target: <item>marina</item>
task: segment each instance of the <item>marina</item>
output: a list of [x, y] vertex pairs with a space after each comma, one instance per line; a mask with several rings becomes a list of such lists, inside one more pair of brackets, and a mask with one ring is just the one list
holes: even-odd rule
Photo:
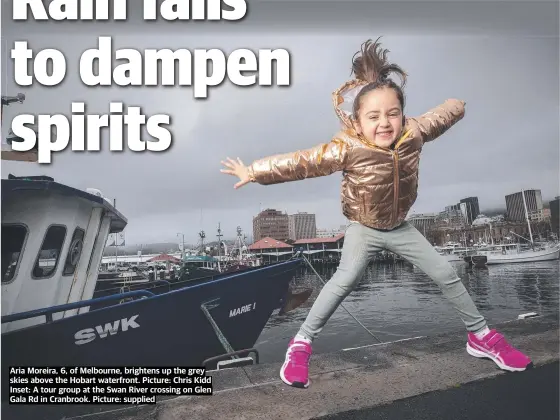
[[[206, 256], [181, 256], [161, 255], [150, 258], [153, 263], [167, 266], [172, 263], [181, 267], [177, 278], [133, 280], [128, 274], [120, 287], [100, 289], [102, 252], [109, 235], [124, 230], [127, 219], [96, 190], [81, 191], [57, 182], [49, 177], [10, 177], [2, 181], [3, 223], [3, 311], [2, 320], [3, 386], [7, 387], [7, 366], [148, 366], [203, 366], [220, 374], [237, 376], [247, 366], [257, 364], [272, 374], [271, 367], [282, 360], [287, 340], [296, 332], [325, 281], [332, 276], [337, 265], [312, 256], [327, 253], [326, 244], [339, 255], [344, 236], [286, 247], [278, 261], [246, 265], [228, 272], [228, 261]], [[317, 356], [327, 358], [338, 352], [372, 346], [371, 330], [379, 342], [396, 343], [454, 332], [461, 324], [445, 304], [438, 289], [424, 273], [405, 261], [382, 255], [372, 261], [362, 280], [345, 303], [350, 314], [337, 310], [315, 346]], [[509, 320], [517, 314], [531, 312], [546, 317], [558, 310], [558, 263], [556, 258], [548, 261], [481, 266], [458, 260], [451, 262], [477, 304], [491, 323], [498, 324]], [[216, 261], [206, 276], [184, 277], [185, 267], [196, 261], [205, 264]], [[34, 414], [34, 418], [60, 418], [71, 414], [89, 414], [94, 407], [83, 408], [75, 407], [63, 412], [54, 410], [51, 417]], [[8, 418], [20, 418], [29, 409], [24, 406], [7, 406], [3, 400], [3, 413]], [[166, 349], [164, 358], [149, 342]], [[261, 254], [273, 249], [261, 247]], [[180, 328], [185, 334], [171, 334]], [[24, 281], [30, 274], [33, 284]], [[186, 331], [183, 319], [190, 320]], [[241, 252], [236, 261], [244, 262]], [[282, 245], [274, 242], [276, 252]]]
[[[464, 326], [451, 307], [445, 301], [437, 285], [420, 270], [406, 263], [388, 264], [376, 263], [369, 266], [362, 280], [343, 303], [361, 323], [381, 340], [387, 342], [421, 336], [431, 336], [449, 332], [460, 331]], [[557, 261], [535, 263], [507, 264], [477, 268], [462, 262], [452, 264], [474, 301], [491, 326], [517, 318], [519, 314], [534, 312], [544, 316], [557, 314], [560, 303], [560, 266]], [[284, 358], [287, 343], [300, 327], [323, 284], [311, 270], [303, 267], [296, 272], [294, 284], [304, 288], [311, 288], [313, 292], [309, 299], [298, 308], [284, 315], [272, 317], [256, 343], [262, 362], [281, 362]], [[315, 354], [336, 352], [343, 349], [372, 344], [375, 340], [340, 307], [335, 312], [312, 347]], [[316, 268], [322, 278], [327, 279], [334, 273], [334, 267]]]

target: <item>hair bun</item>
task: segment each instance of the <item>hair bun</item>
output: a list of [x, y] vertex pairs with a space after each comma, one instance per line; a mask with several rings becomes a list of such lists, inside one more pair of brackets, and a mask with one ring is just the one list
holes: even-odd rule
[[360, 50], [353, 56], [352, 71], [357, 79], [372, 83], [386, 81], [391, 73], [395, 73], [402, 79], [401, 87], [405, 86], [407, 74], [398, 65], [387, 62], [387, 54], [389, 50], [381, 48], [379, 41], [380, 37], [374, 42], [370, 39], [363, 43]]

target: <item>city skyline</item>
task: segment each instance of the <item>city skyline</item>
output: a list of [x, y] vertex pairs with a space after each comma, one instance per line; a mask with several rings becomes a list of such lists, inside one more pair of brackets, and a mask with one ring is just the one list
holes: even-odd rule
[[[316, 220], [317, 214], [299, 210], [293, 213], [264, 206], [263, 205], [259, 212], [252, 216], [253, 224], [254, 229], [254, 221], [259, 215], [269, 211], [276, 212], [285, 216], [289, 224], [289, 217], [300, 214], [308, 215], [312, 215], [314, 220]], [[324, 236], [325, 232], [331, 232], [333, 235], [340, 231], [341, 227], [349, 224], [347, 219], [345, 223], [335, 226], [320, 226], [315, 222], [316, 234], [315, 238]], [[486, 209], [480, 205], [478, 216], [487, 215], [498, 212], [502, 215], [507, 216], [507, 206], [505, 203], [503, 208]], [[409, 212], [408, 217], [417, 216], [436, 216], [446, 212], [444, 208], [437, 211], [420, 213]], [[273, 236], [265, 235], [256, 240], [254, 230], [250, 230], [244, 230], [244, 234], [252, 243], [266, 237], [273, 237], [274, 239], [283, 240]], [[559, 199], [557, 195], [554, 199], [550, 200], [541, 199], [542, 209], [549, 209], [552, 202]], [[205, 230], [207, 239], [206, 243], [218, 242], [212, 235], [210, 231]], [[230, 236], [226, 233], [222, 239], [228, 241], [233, 241], [236, 236]], [[471, 218], [467, 216], [467, 224], [470, 226], [476, 217]], [[479, 198], [475, 196], [461, 198], [457, 201], [459, 203], [466, 199]], [[520, 194], [522, 190], [504, 196], [504, 200], [509, 196]], [[536, 188], [523, 189], [525, 192], [532, 191], [541, 192]], [[515, 221], [525, 221], [525, 217], [515, 219]], [[159, 243], [174, 243], [174, 241], [162, 241]], [[196, 241], [188, 244], [196, 247]], [[456, 205], [444, 206], [450, 208]], [[290, 229], [286, 226], [286, 233]], [[477, 205], [481, 204], [477, 200]], [[321, 231], [321, 236], [318, 235]], [[284, 240], [291, 240], [289, 238]]]

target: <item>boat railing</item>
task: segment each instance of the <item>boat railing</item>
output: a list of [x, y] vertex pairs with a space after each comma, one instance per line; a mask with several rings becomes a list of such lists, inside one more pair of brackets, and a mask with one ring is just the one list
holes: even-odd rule
[[146, 290], [136, 290], [138, 291], [133, 291], [106, 296], [87, 300], [69, 303], [28, 311], [2, 316], [1, 321], [2, 324], [10, 322], [42, 316], [46, 316], [46, 323], [50, 323], [53, 322], [53, 313], [55, 313], [80, 308], [103, 302], [131, 297], [143, 297], [145, 298], [155, 296], [155, 294]]

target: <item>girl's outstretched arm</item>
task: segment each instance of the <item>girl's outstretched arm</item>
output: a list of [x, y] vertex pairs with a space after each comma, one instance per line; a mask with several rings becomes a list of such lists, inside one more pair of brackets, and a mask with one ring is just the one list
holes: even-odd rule
[[227, 162], [221, 161], [228, 169], [220, 172], [236, 176], [241, 180], [233, 187], [238, 188], [250, 182], [254, 182], [264, 185], [274, 184], [328, 175], [344, 169], [348, 154], [348, 145], [342, 140], [335, 137], [329, 143], [321, 144], [312, 148], [295, 152], [271, 156], [257, 160], [247, 167], [238, 158], [237, 161], [228, 158]]
[[442, 104], [430, 110], [419, 117], [408, 119], [408, 125], [413, 129], [418, 131], [424, 143], [434, 140], [443, 134], [464, 117], [465, 109], [465, 101], [454, 99], [448, 99]]
[[335, 172], [343, 170], [345, 166], [348, 154], [348, 147], [346, 142], [335, 137], [328, 143], [321, 144], [311, 148], [291, 153], [281, 154], [268, 157], [254, 161], [248, 168], [249, 174], [251, 181], [264, 185], [274, 184], [329, 175]]

